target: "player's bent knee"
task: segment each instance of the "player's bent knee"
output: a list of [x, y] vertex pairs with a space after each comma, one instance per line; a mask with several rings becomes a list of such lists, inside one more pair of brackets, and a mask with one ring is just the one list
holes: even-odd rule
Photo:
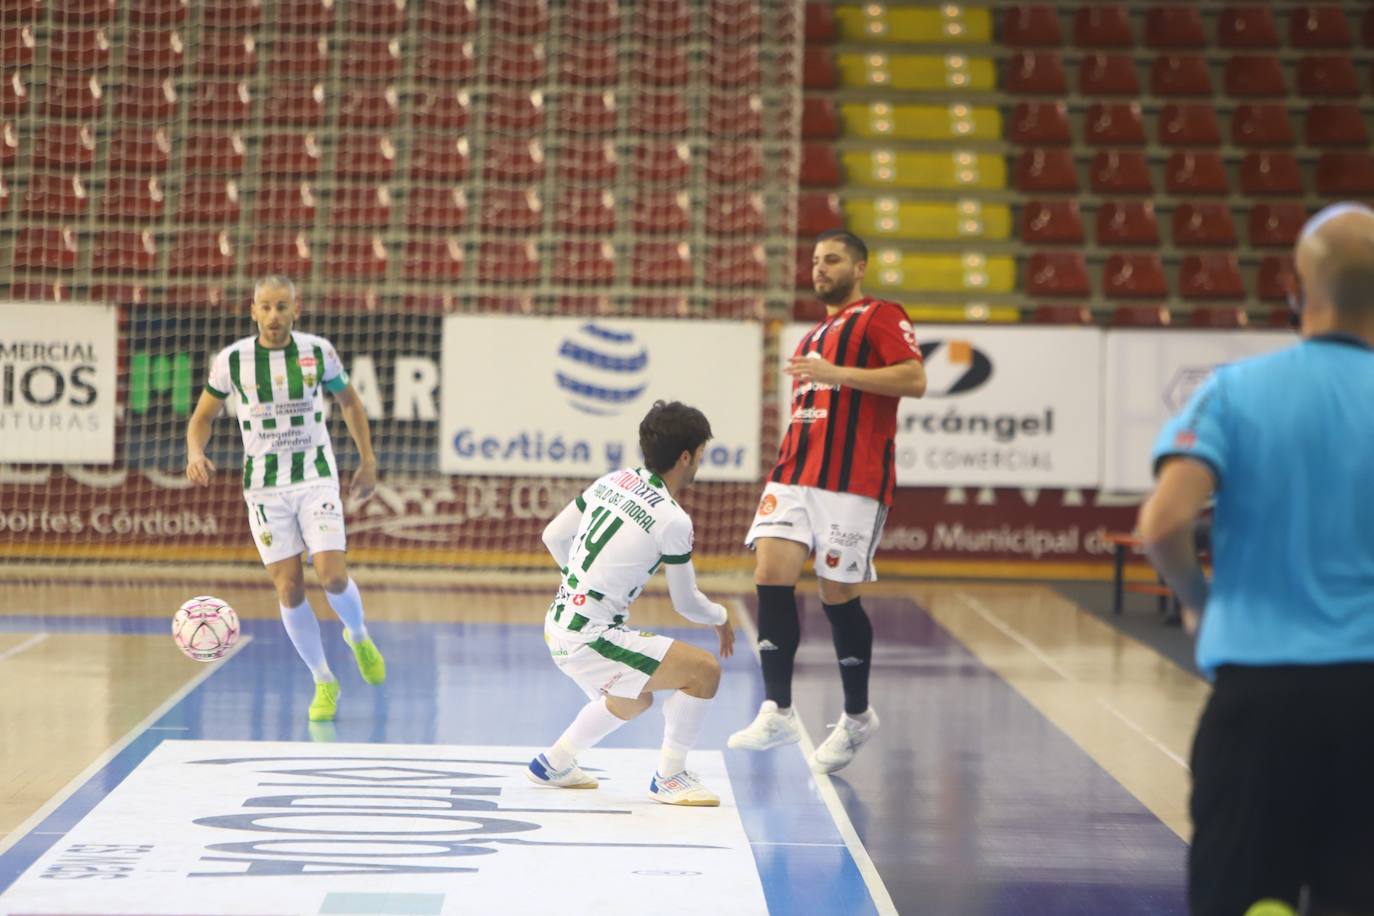
[[819, 583], [819, 591], [822, 602], [829, 605], [835, 605], [844, 604], [860, 596], [860, 586], [856, 583], [842, 583], [831, 580], [821, 579]]
[[634, 699], [606, 695], [605, 700], [607, 709], [615, 716], [625, 722], [634, 719], [650, 708], [652, 704], [652, 693], [645, 693]]
[[346, 575], [340, 576], [331, 576], [327, 577], [321, 573], [320, 579], [322, 587], [328, 592], [332, 594], [338, 594], [344, 592], [347, 588], [349, 580]]

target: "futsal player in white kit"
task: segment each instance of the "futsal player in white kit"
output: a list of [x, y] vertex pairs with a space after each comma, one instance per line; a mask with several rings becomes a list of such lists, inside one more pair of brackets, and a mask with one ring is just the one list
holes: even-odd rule
[[366, 630], [361, 596], [346, 567], [344, 518], [338, 471], [325, 419], [324, 391], [332, 392], [359, 452], [360, 466], [352, 478], [352, 494], [365, 499], [376, 488], [377, 468], [366, 413], [333, 346], [321, 337], [293, 330], [299, 307], [294, 284], [282, 276], [268, 276], [256, 283], [251, 313], [260, 333], [230, 344], [214, 358], [208, 381], [187, 428], [187, 476], [195, 485], [208, 486], [215, 466], [203, 452], [211, 436], [213, 421], [227, 399], [233, 399], [244, 445], [243, 490], [255, 544], [277, 591], [282, 621], [295, 649], [312, 672], [316, 689], [307, 713], [311, 723], [334, 720], [341, 690], [326, 661], [318, 622], [305, 595], [301, 556], [308, 547], [328, 602], [345, 626], [344, 635], [366, 683], [377, 685], [385, 680], [385, 661]]
[[547, 526], [542, 537], [564, 576], [545, 622], [545, 639], [555, 664], [581, 687], [590, 700], [558, 740], [529, 764], [529, 779], [539, 784], [563, 788], [594, 789], [598, 781], [577, 767], [577, 756], [650, 707], [654, 691], [673, 691], [663, 705], [665, 728], [659, 765], [649, 785], [649, 797], [668, 805], [719, 806], [719, 798], [686, 768], [686, 757], [698, 735], [709, 703], [719, 684], [721, 665], [711, 653], [668, 637], [629, 627], [628, 608], [660, 566], [664, 569], [674, 609], [686, 619], [716, 628], [721, 658], [732, 655], [734, 639], [725, 608], [704, 596], [697, 587], [692, 563], [693, 529], [691, 519], [674, 499], [693, 482], [712, 431], [701, 411], [677, 402], [657, 401], [640, 424], [640, 444], [646, 466], [615, 471], [594, 482]]

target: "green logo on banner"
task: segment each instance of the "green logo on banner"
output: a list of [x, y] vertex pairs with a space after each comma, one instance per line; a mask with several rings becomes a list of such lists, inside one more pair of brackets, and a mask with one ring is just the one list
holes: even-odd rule
[[142, 414], [148, 411], [153, 393], [170, 394], [173, 411], [178, 416], [188, 416], [192, 406], [192, 385], [191, 356], [186, 353], [176, 353], [171, 355], [136, 352], [131, 356], [128, 390], [128, 402], [130, 410], [135, 414]]

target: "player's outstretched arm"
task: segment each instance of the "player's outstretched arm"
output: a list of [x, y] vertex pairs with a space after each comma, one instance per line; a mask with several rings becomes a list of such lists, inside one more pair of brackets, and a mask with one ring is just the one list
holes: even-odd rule
[[211, 475], [216, 469], [213, 463], [204, 455], [204, 450], [212, 434], [214, 420], [224, 401], [204, 389], [187, 426], [187, 460], [186, 475], [191, 482], [202, 487], [209, 486]]
[[543, 542], [560, 569], [566, 567], [582, 517], [582, 510], [578, 508], [577, 501], [572, 501], [546, 527], [542, 534]]
[[335, 398], [340, 407], [346, 425], [359, 453], [360, 464], [352, 479], [350, 497], [364, 501], [374, 493], [377, 483], [378, 467], [370, 436], [370, 428], [365, 408], [350, 382], [335, 394]]

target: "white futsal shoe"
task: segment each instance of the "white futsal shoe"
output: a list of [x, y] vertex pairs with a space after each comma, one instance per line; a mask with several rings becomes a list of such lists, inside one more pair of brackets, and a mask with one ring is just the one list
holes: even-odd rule
[[540, 754], [530, 762], [527, 771], [528, 779], [539, 785], [572, 789], [595, 789], [599, 785], [598, 780], [581, 770], [575, 761], [562, 770], [554, 770], [544, 754]]
[[777, 703], [767, 699], [761, 706], [759, 713], [749, 726], [732, 734], [727, 741], [728, 748], [759, 751], [798, 742], [801, 736], [800, 724], [797, 716], [791, 711], [787, 714], [780, 713]]
[[877, 730], [880, 724], [876, 711], [870, 705], [866, 720], [856, 719], [844, 713], [825, 741], [817, 747], [811, 758], [811, 767], [814, 772], [827, 774], [836, 772], [850, 763], [858, 750]]
[[679, 806], [718, 807], [720, 803], [718, 796], [705, 787], [697, 776], [685, 770], [671, 777], [664, 777], [656, 773], [651, 781], [649, 789], [649, 797], [660, 803]]

